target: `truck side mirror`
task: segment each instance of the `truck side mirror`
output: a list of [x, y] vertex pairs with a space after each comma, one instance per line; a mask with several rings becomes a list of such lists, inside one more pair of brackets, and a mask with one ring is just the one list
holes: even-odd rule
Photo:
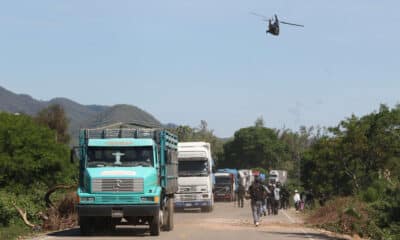
[[78, 159], [78, 153], [79, 147], [73, 147], [70, 151], [70, 161], [72, 164], [75, 163], [76, 159]]

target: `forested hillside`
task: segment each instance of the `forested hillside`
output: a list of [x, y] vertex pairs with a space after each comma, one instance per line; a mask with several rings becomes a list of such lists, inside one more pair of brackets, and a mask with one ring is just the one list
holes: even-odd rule
[[71, 136], [71, 139], [74, 144], [77, 140], [78, 132], [79, 128], [88, 127], [96, 127], [118, 122], [132, 122], [145, 123], [154, 126], [161, 126], [161, 124], [154, 116], [143, 110], [135, 106], [126, 104], [122, 105], [109, 106], [93, 105], [83, 105], [66, 98], [55, 98], [48, 101], [39, 101], [25, 94], [16, 94], [0, 86], [0, 112], [19, 113], [35, 116], [38, 112], [47, 107], [54, 105], [60, 105], [65, 111], [68, 122], [68, 131]]

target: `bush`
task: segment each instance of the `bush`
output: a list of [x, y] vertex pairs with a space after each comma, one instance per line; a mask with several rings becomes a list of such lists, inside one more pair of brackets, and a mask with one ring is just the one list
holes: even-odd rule
[[15, 211], [8, 199], [5, 195], [4, 192], [0, 192], [0, 227], [5, 227], [9, 226], [11, 220], [15, 215]]
[[11, 224], [7, 227], [0, 227], [0, 239], [5, 239], [9, 240], [14, 239], [19, 239], [20, 236], [24, 236], [29, 234], [31, 231], [31, 229], [23, 224], [24, 223], [14, 223], [16, 224]]
[[357, 234], [362, 237], [369, 237], [373, 239], [384, 239], [384, 234], [377, 226], [371, 217], [371, 210], [366, 203], [355, 197], [339, 197], [327, 202], [326, 205], [318, 209], [308, 217], [307, 222], [322, 228], [332, 231], [352, 235]]
[[[4, 113], [0, 113], [0, 222], [0, 239], [10, 239], [32, 230], [25, 226], [19, 214], [13, 205], [14, 203], [23, 210], [27, 212], [27, 217], [32, 224], [42, 225], [42, 220], [39, 216], [38, 212], [47, 213], [44, 198], [45, 194], [49, 188], [59, 184], [73, 184], [75, 181], [74, 177], [77, 172], [74, 165], [70, 164], [68, 146], [63, 144], [57, 143], [55, 132], [44, 126], [39, 126], [31, 117], [24, 115], [15, 115]], [[69, 211], [67, 204], [63, 207], [63, 211]]]

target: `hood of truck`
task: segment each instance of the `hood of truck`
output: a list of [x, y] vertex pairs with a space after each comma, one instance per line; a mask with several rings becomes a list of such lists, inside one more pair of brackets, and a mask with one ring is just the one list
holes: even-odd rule
[[211, 181], [210, 176], [198, 176], [196, 177], [178, 177], [178, 193], [191, 193], [196, 192], [211, 193], [212, 189]]
[[208, 176], [197, 176], [195, 177], [178, 177], [178, 185], [209, 185], [210, 183], [210, 177]]
[[150, 190], [154, 190], [158, 186], [158, 182], [157, 171], [154, 167], [143, 167], [137, 166], [139, 167], [106, 167], [86, 168], [85, 173], [84, 182], [86, 187], [91, 190], [90, 186], [91, 186], [93, 180], [96, 179], [143, 179], [143, 191], [147, 192]]

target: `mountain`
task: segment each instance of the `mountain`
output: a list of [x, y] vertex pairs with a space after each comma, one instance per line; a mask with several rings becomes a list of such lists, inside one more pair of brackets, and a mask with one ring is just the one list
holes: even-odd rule
[[0, 86], [0, 111], [15, 113], [23, 113], [34, 116], [42, 109], [53, 104], [58, 104], [63, 107], [69, 121], [69, 132], [73, 140], [77, 140], [79, 128], [92, 127], [98, 127], [119, 122], [127, 122], [142, 125], [148, 125], [158, 127], [162, 125], [155, 117], [143, 110], [133, 105], [117, 105], [113, 106], [91, 105], [83, 105], [66, 98], [55, 98], [48, 101], [39, 101], [26, 94], [16, 94]]
[[34, 99], [28, 95], [24, 94], [16, 94], [0, 86], [0, 111], [2, 111], [14, 113], [25, 113], [29, 115], [33, 115], [37, 113], [41, 109], [47, 106], [48, 105], [44, 102], [40, 101]]
[[[128, 123], [133, 122], [137, 124], [150, 125], [158, 127], [162, 124], [151, 115], [146, 112], [138, 107], [124, 104], [115, 105], [101, 112], [88, 120], [87, 127], [93, 127], [109, 125], [117, 122], [121, 122]], [[133, 115], [136, 118], [132, 118]]]

